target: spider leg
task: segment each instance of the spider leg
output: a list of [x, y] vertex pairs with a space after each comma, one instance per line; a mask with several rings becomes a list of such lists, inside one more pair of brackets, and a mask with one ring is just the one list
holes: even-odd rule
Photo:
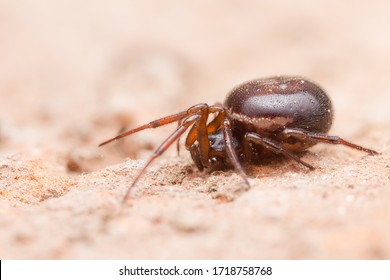
[[[206, 111], [207, 109], [207, 114], [204, 114], [204, 122], [207, 122], [207, 118], [209, 113], [218, 113], [218, 114], [211, 122], [207, 124], [207, 133], [209, 134], [214, 132], [220, 128], [223, 121], [226, 115], [225, 109], [220, 105], [214, 105], [212, 106], [207, 106], [207, 108], [201, 108], [199, 109]], [[196, 140], [198, 136], [197, 135], [197, 129], [194, 125], [191, 129], [186, 140], [186, 148], [188, 149]]]
[[187, 118], [183, 120], [182, 124], [159, 146], [148, 160], [144, 166], [135, 178], [130, 186], [127, 191], [123, 199], [124, 203], [128, 198], [132, 189], [143, 175], [149, 166], [153, 161], [167, 150], [184, 132], [200, 118], [200, 115], [192, 115]]
[[[185, 146], [188, 151], [190, 147], [198, 138], [199, 125], [197, 126], [193, 126], [190, 130], [188, 134], [185, 142]], [[205, 127], [206, 125], [209, 112], [209, 107], [206, 103], [205, 106], [203, 108], [199, 108], [199, 110], [197, 113], [200, 117], [201, 118], [197, 121], [199, 122], [203, 122]]]
[[136, 133], [145, 129], [154, 128], [156, 128], [177, 121], [181, 122], [180, 121], [189, 116], [196, 114], [199, 110], [199, 108], [204, 108], [202, 107], [207, 106], [207, 104], [198, 104], [189, 108], [188, 110], [180, 112], [176, 114], [170, 115], [153, 121], [136, 128], [120, 134], [116, 136], [101, 143], [98, 147], [105, 145], [114, 141], [135, 133]]
[[[222, 123], [225, 118], [226, 114], [225, 110], [222, 106], [214, 105], [212, 106], [208, 106], [208, 112], [211, 113], [218, 113], [218, 115], [208, 124], [207, 125], [207, 132], [208, 134], [212, 133], [216, 131], [220, 128]], [[197, 138], [197, 136], [196, 127], [193, 127], [188, 134], [187, 141], [189, 143], [194, 143]], [[205, 122], [206, 120], [207, 122], [207, 116], [206, 118]]]
[[[201, 166], [205, 167], [209, 166], [209, 162], [210, 142], [208, 137], [209, 133], [213, 133], [214, 132], [221, 127], [222, 120], [224, 119], [226, 114], [224, 108], [221, 106], [216, 105], [212, 106], [205, 105], [203, 108], [199, 108], [199, 112], [198, 113], [200, 117], [195, 124], [191, 129], [187, 136], [185, 144], [186, 149], [190, 151], [193, 158], [196, 158], [195, 162], [198, 168]], [[218, 113], [218, 115], [207, 125], [207, 120], [210, 113]], [[196, 147], [199, 151], [193, 151]], [[194, 146], [195, 141], [197, 141], [197, 145]]]
[[203, 110], [201, 113], [201, 117], [196, 121], [194, 127], [196, 128], [197, 132], [197, 141], [199, 146], [200, 158], [201, 161], [204, 166], [208, 166], [209, 165], [209, 161], [210, 143], [208, 137], [207, 128], [207, 124], [208, 111], [208, 107], [207, 110]]
[[291, 136], [295, 137], [304, 141], [308, 141], [321, 142], [332, 144], [340, 144], [357, 150], [366, 152], [370, 155], [374, 155], [378, 154], [378, 152], [352, 143], [345, 140], [337, 136], [330, 136], [322, 133], [318, 133], [306, 131], [302, 129], [298, 129], [288, 128], [281, 133], [287, 136]]
[[204, 167], [201, 161], [200, 156], [199, 149], [197, 144], [192, 144], [190, 147], [189, 152], [190, 150], [191, 157], [193, 160], [199, 171], [203, 171], [204, 169]]
[[[179, 156], [180, 154], [180, 138], [179, 136], [176, 142], [177, 155]], [[178, 127], [180, 127], [182, 123], [182, 119], [179, 119], [178, 123]]]
[[264, 147], [265, 148], [270, 150], [277, 154], [281, 154], [292, 159], [305, 166], [312, 170], [316, 169], [311, 165], [302, 160], [297, 156], [284, 148], [275, 142], [267, 138], [262, 137], [256, 133], [250, 132], [249, 132], [245, 134], [244, 139], [244, 152], [246, 156], [249, 160], [251, 156], [250, 145], [251, 142], [258, 144]]
[[234, 168], [239, 174], [243, 179], [248, 187], [250, 188], [250, 184], [247, 176], [240, 163], [236, 153], [233, 147], [233, 139], [230, 122], [226, 117], [223, 121], [223, 127], [224, 139], [226, 150], [227, 155], [233, 165]]
[[210, 106], [209, 109], [210, 113], [218, 113], [218, 114], [207, 126], [207, 130], [208, 134], [212, 133], [218, 130], [223, 122], [226, 116], [226, 112], [222, 105], [212, 105], [214, 106]]
[[[198, 169], [198, 170], [203, 171], [204, 167], [210, 165], [210, 140], [208, 136], [209, 134], [214, 132], [220, 128], [223, 120], [226, 115], [224, 108], [221, 106], [215, 105], [211, 106], [208, 106], [208, 113], [219, 113], [206, 127], [204, 125], [207, 121], [207, 119], [199, 120], [203, 124], [195, 125], [192, 127], [186, 140], [186, 146], [189, 151], [194, 162]], [[204, 141], [203, 148], [198, 144]], [[197, 139], [198, 143], [194, 143]], [[205, 140], [209, 143], [207, 145]], [[204, 148], [206, 145], [206, 149]]]
[[200, 162], [203, 166], [209, 166], [209, 157], [210, 145], [208, 137], [207, 128], [207, 120], [209, 113], [209, 106], [205, 103], [204, 106], [198, 109], [197, 115], [198, 119], [195, 121], [194, 126], [190, 130], [188, 134], [186, 139], [185, 144], [186, 149], [191, 151], [191, 146], [193, 146], [196, 140], [199, 151], [198, 153]]

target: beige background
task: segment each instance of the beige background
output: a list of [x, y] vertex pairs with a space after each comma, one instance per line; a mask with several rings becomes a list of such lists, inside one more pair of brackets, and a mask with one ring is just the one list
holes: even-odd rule
[[[205, 1], [37, 1], [0, 1], [0, 259], [66, 259], [149, 258], [230, 259], [254, 258], [279, 259], [378, 259], [390, 258], [390, 139], [390, 83], [390, 1], [383, 1]], [[239, 192], [243, 187], [241, 178], [233, 172], [200, 173], [195, 169], [188, 153], [183, 150], [178, 158], [174, 147], [152, 166], [136, 187], [129, 205], [122, 207], [120, 201], [132, 179], [154, 148], [174, 129], [175, 125], [144, 132], [106, 147], [96, 148], [99, 143], [125, 129], [186, 108], [200, 102], [222, 102], [230, 89], [243, 81], [277, 74], [302, 75], [316, 81], [326, 89], [333, 101], [336, 114], [331, 133], [379, 151], [381, 155], [373, 157], [344, 147], [317, 145], [302, 157], [318, 168], [311, 172], [289, 160], [279, 159], [247, 169], [252, 187], [248, 192]]]

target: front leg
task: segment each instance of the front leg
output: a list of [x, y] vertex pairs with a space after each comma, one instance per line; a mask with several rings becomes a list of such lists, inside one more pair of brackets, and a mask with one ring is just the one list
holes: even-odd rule
[[189, 150], [192, 158], [195, 164], [199, 171], [203, 171], [204, 170], [204, 166], [203, 165], [200, 157], [199, 148], [198, 144], [195, 143], [191, 145]]

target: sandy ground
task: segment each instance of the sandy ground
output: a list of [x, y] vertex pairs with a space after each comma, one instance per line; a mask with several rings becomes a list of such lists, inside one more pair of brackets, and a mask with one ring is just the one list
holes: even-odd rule
[[[347, 259], [390, 259], [390, 83], [390, 32], [389, 1], [257, 1], [131, 1], [0, 1], [0, 259]], [[151, 167], [136, 187], [128, 204], [121, 206], [121, 200], [133, 178], [154, 149], [176, 126], [170, 126], [143, 132], [108, 146], [97, 149], [98, 144], [121, 131], [202, 102], [222, 102], [230, 89], [243, 81], [279, 74], [306, 76], [322, 85], [332, 98], [336, 114], [331, 133], [376, 150], [382, 154], [373, 156], [339, 146], [318, 145], [303, 155], [303, 159], [317, 167], [316, 171], [309, 171], [289, 160], [279, 158], [247, 170], [252, 188], [244, 193], [242, 179], [232, 171], [208, 173], [198, 172], [184, 148], [178, 158], [174, 146]]]

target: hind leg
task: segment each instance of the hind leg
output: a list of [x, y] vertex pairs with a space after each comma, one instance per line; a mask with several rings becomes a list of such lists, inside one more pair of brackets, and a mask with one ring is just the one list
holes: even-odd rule
[[337, 136], [332, 136], [320, 133], [311, 132], [301, 129], [286, 128], [281, 134], [284, 138], [293, 137], [298, 139], [301, 141], [310, 141], [318, 143], [322, 143], [337, 144], [346, 146], [354, 149], [368, 153], [370, 155], [375, 155], [379, 153], [375, 151], [355, 144], [354, 144], [343, 139]]

